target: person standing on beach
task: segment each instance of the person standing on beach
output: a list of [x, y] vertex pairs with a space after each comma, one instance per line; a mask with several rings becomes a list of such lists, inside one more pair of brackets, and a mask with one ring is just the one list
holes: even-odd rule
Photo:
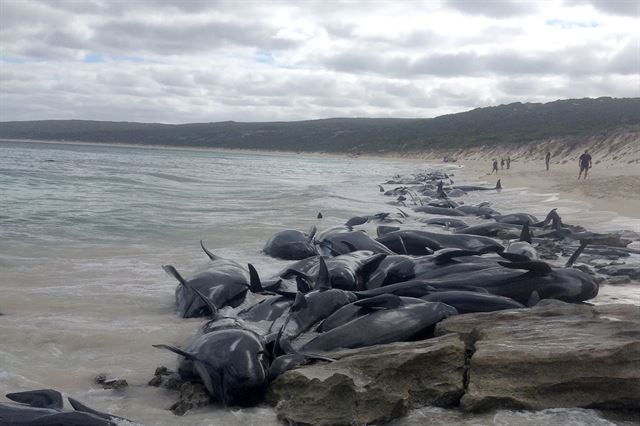
[[550, 151], [547, 151], [545, 158], [546, 169], [547, 171], [549, 170], [549, 166], [551, 155]]
[[584, 172], [584, 179], [586, 179], [588, 171], [592, 166], [592, 159], [590, 155], [586, 149], [585, 151], [579, 158], [579, 165], [580, 169], [578, 179], [579, 180], [583, 172]]
[[503, 157], [501, 160], [501, 169], [504, 169], [505, 161]]
[[510, 165], [511, 159], [510, 161], [510, 157], [509, 155], [506, 161], [507, 169], [508, 170], [510, 169]]
[[492, 171], [491, 174], [495, 171], [497, 175], [498, 173], [498, 163], [497, 159], [493, 159]]

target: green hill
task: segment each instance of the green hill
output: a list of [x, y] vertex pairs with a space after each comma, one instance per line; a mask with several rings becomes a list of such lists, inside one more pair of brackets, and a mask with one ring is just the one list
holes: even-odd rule
[[0, 122], [0, 138], [13, 139], [58, 140], [112, 143], [123, 143], [248, 149], [303, 151], [379, 153], [393, 151], [410, 151], [438, 148], [457, 148], [501, 144], [519, 144], [547, 138], [573, 136], [593, 136], [619, 127], [640, 125], [640, 98], [566, 99], [548, 103], [517, 103], [476, 109], [466, 112], [425, 119], [339, 118], [307, 121], [246, 123], [236, 122], [201, 123], [174, 125], [151, 123], [62, 120]]

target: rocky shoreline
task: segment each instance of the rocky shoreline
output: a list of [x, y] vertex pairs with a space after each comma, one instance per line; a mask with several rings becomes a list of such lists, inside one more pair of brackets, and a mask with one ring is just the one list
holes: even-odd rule
[[638, 412], [640, 407], [640, 308], [632, 305], [575, 305], [553, 300], [544, 300], [533, 308], [456, 316], [443, 320], [436, 328], [436, 338], [419, 342], [397, 343], [370, 348], [332, 353], [337, 362], [296, 368], [280, 376], [269, 388], [267, 400], [274, 405], [282, 421], [295, 424], [323, 425], [384, 423], [406, 414], [409, 409], [428, 405], [440, 407], [460, 407], [463, 411], [476, 412], [497, 409], [536, 410], [559, 407], [603, 408]]

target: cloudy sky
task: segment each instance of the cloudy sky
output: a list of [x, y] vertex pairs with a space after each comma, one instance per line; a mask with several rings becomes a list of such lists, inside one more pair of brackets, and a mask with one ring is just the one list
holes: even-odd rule
[[415, 1], [320, 1], [74, 0], [0, 0], [0, 121], [44, 119], [84, 119], [180, 123], [192, 122], [297, 120], [336, 117], [429, 117], [509, 102], [545, 102], [563, 98], [640, 96], [640, 0], [489, 1], [471, 0]]

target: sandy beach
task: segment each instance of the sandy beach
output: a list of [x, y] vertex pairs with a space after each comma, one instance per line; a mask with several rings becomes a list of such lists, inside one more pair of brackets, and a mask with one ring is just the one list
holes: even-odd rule
[[[569, 162], [562, 164], [558, 162], [552, 162], [548, 172], [545, 168], [544, 161], [512, 161], [510, 169], [500, 169], [497, 176], [502, 180], [503, 187], [525, 187], [537, 192], [557, 193], [559, 197], [588, 203], [594, 210], [611, 211], [623, 216], [634, 218], [640, 218], [640, 166], [636, 164], [623, 164], [612, 162], [594, 164], [588, 175], [587, 179], [577, 179], [579, 169], [577, 163]], [[470, 174], [480, 179], [493, 181], [496, 176], [490, 177], [491, 162], [480, 160], [465, 160], [460, 162]]]

